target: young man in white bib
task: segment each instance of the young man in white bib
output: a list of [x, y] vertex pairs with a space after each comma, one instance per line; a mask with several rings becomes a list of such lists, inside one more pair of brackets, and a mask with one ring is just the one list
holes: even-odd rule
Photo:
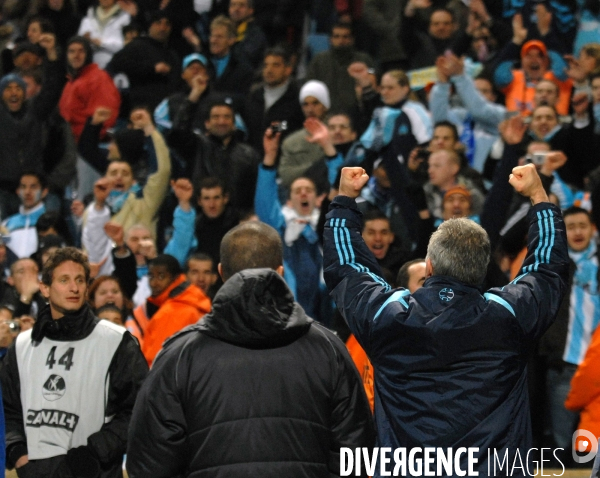
[[147, 365], [136, 341], [126, 329], [96, 318], [86, 302], [90, 270], [86, 256], [77, 248], [65, 247], [54, 252], [44, 266], [40, 288], [49, 305], [42, 309], [33, 328], [19, 335], [7, 353], [0, 373], [6, 418], [6, 437], [7, 467], [16, 467], [19, 477], [62, 477], [111, 478], [122, 477], [122, 462], [127, 444], [127, 432], [132, 408], [140, 386], [147, 373]]

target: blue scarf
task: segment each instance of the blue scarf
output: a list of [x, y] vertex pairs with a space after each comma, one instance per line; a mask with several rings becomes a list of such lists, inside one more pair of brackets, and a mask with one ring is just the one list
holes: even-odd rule
[[141, 191], [141, 187], [136, 183], [128, 190], [122, 192], [114, 190], [110, 192], [106, 202], [113, 214], [118, 213], [122, 208], [130, 193], [136, 195]]

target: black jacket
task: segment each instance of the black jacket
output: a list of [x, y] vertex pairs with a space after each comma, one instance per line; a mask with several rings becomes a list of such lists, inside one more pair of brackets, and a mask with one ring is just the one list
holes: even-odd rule
[[248, 98], [245, 109], [244, 119], [248, 128], [249, 142], [257, 151], [263, 153], [263, 138], [265, 130], [274, 122], [278, 122], [287, 121], [287, 131], [283, 132], [280, 141], [281, 145], [287, 135], [301, 128], [305, 119], [304, 115], [301, 108], [299, 98], [299, 89], [296, 83], [291, 80], [285, 93], [267, 110], [265, 110], [264, 91], [264, 85], [252, 91]]
[[343, 343], [330, 331], [307, 317], [292, 295], [282, 278], [270, 269], [251, 269], [236, 274], [225, 283], [215, 298], [212, 311], [200, 323], [185, 330], [167, 342], [156, 360], [136, 403], [130, 429], [127, 467], [130, 478], [151, 476], [155, 478], [180, 476], [222, 478], [251, 477], [327, 477], [339, 475], [340, 447], [360, 447], [373, 445], [373, 430], [370, 412], [358, 374]]
[[25, 171], [34, 171], [44, 174], [44, 151], [50, 139], [46, 133], [46, 123], [52, 114], [60, 98], [65, 81], [64, 74], [64, 68], [60, 61], [47, 61], [45, 65], [44, 78], [44, 84], [41, 91], [37, 96], [25, 101], [19, 112], [11, 113], [1, 101], [0, 104], [0, 163], [2, 167], [0, 171], [0, 182], [4, 188], [12, 192], [16, 189], [21, 174]]
[[223, 93], [232, 96], [234, 100], [238, 101], [243, 99], [250, 89], [254, 76], [252, 67], [242, 56], [237, 54], [236, 49], [232, 49], [228, 63], [220, 77], [213, 76], [212, 87], [215, 92]]
[[[125, 332], [109, 366], [108, 390], [105, 415], [112, 418], [109, 422], [105, 423], [100, 430], [89, 437], [85, 452], [79, 448], [71, 449], [66, 455], [29, 462], [26, 477], [31, 478], [50, 476], [57, 478], [72, 478], [69, 466], [73, 461], [72, 450], [78, 450], [80, 454], [75, 459], [81, 465], [90, 469], [99, 465], [102, 471], [95, 477], [108, 478], [122, 476], [121, 467], [123, 455], [126, 449], [127, 431], [132, 410], [139, 388], [147, 373], [147, 365], [137, 342], [129, 332]], [[0, 375], [3, 397], [6, 428], [7, 466], [12, 468], [19, 457], [27, 453], [26, 436], [21, 399], [21, 386], [14, 342], [5, 357]], [[91, 334], [99, 321], [86, 304], [82, 309], [57, 320], [52, 320], [49, 305], [41, 311], [31, 334], [32, 341], [40, 342], [46, 337], [54, 340], [75, 341], [82, 340]], [[54, 475], [47, 474], [54, 468]], [[37, 365], [43, 367], [43, 363]], [[83, 452], [85, 457], [81, 458]]]
[[[163, 44], [149, 37], [140, 37], [133, 40], [121, 50], [115, 54], [105, 69], [112, 75], [122, 72], [126, 74], [130, 83], [131, 106], [146, 105], [153, 111], [160, 102], [170, 94], [176, 91], [181, 82], [181, 62], [176, 53]], [[168, 74], [160, 74], [155, 72], [155, 65], [161, 62], [167, 63], [172, 68]]]
[[211, 176], [222, 180], [230, 196], [230, 204], [243, 215], [253, 209], [254, 196], [260, 158], [258, 153], [247, 144], [243, 143], [234, 136], [226, 146], [219, 138], [202, 134], [197, 135], [192, 131], [193, 113], [194, 105], [187, 99], [177, 113], [173, 124], [173, 128], [169, 136], [169, 143], [183, 159], [187, 165], [188, 173], [192, 178], [192, 182], [196, 187], [203, 178]]

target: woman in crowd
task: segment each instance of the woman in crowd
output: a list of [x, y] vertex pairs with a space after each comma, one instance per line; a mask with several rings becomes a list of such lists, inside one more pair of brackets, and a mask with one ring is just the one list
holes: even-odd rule
[[94, 50], [93, 61], [103, 70], [112, 58], [113, 54], [123, 48], [124, 40], [122, 29], [132, 21], [130, 15], [121, 9], [115, 0], [99, 0], [98, 6], [89, 8], [86, 17], [84, 17], [79, 28], [78, 34], [87, 38], [91, 43]]

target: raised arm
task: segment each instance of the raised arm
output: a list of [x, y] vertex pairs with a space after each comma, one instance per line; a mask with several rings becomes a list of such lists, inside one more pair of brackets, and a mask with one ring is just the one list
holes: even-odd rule
[[527, 255], [519, 276], [509, 284], [501, 289], [491, 289], [485, 294], [488, 299], [498, 302], [514, 316], [526, 337], [532, 340], [539, 338], [554, 320], [565, 291], [568, 278], [568, 267], [569, 262], [564, 222], [559, 208], [548, 202], [548, 197], [533, 164], [513, 168], [509, 181], [516, 191], [529, 198], [533, 206], [528, 213], [529, 226]]

